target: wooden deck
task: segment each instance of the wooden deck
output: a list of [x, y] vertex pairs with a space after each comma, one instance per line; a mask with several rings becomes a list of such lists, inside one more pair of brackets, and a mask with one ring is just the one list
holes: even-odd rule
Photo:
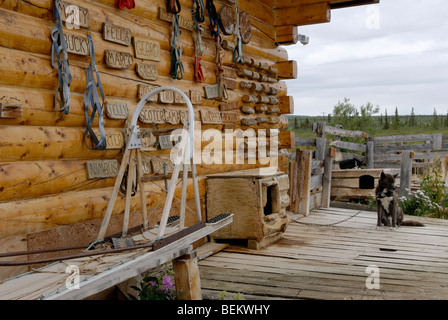
[[[369, 299], [448, 299], [448, 221], [435, 219], [411, 217], [426, 224], [426, 227], [401, 227], [394, 231], [386, 227], [376, 229], [376, 212], [363, 211], [353, 218], [333, 226], [318, 226], [301, 224], [328, 224], [341, 221], [357, 213], [357, 210], [330, 208], [314, 211], [307, 217], [293, 215], [283, 240], [263, 250], [251, 250], [243, 247], [231, 246], [220, 252], [201, 260], [199, 264], [204, 298], [217, 298], [222, 291], [227, 291], [227, 297], [232, 298], [240, 291], [245, 299], [352, 299], [356, 300]], [[366, 289], [366, 281], [370, 275], [365, 269], [370, 266], [378, 266], [380, 274], [380, 289]]]

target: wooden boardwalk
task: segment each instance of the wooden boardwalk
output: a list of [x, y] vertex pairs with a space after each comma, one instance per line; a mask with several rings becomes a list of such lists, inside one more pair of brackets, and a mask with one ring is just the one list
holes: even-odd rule
[[[410, 299], [428, 300], [448, 298], [448, 221], [435, 219], [411, 217], [426, 224], [426, 227], [401, 227], [394, 231], [386, 227], [376, 229], [376, 212], [362, 211], [353, 218], [333, 226], [317, 226], [341, 221], [359, 212], [355, 210], [332, 208], [313, 211], [308, 217], [292, 216], [292, 221], [288, 227], [284, 239], [262, 250], [251, 250], [243, 247], [231, 246], [220, 252], [201, 260], [199, 264], [204, 298], [217, 298], [221, 292], [225, 290], [229, 299], [240, 291], [245, 299]], [[379, 289], [366, 289], [366, 281], [371, 274], [366, 272], [369, 266], [377, 266], [379, 271]]]

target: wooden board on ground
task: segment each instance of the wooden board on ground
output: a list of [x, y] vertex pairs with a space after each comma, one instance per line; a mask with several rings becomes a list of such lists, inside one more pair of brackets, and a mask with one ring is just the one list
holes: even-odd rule
[[[282, 240], [262, 250], [254, 250], [235, 246], [231, 246], [199, 262], [203, 295], [210, 298], [217, 297], [222, 290], [226, 290], [230, 295], [240, 292], [247, 299], [426, 299], [448, 299], [448, 287], [440, 284], [448, 282], [448, 246], [447, 241], [448, 221], [444, 220], [415, 217], [404, 218], [423, 222], [426, 227], [401, 227], [394, 231], [387, 227], [376, 229], [376, 212], [335, 208], [314, 210], [309, 216], [297, 215], [291, 216], [291, 222]], [[367, 289], [366, 284], [371, 273], [367, 271], [369, 266], [378, 266], [380, 273], [379, 289]]]

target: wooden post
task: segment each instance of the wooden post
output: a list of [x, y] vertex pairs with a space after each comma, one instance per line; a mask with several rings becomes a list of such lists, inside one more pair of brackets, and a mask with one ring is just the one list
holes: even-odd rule
[[173, 260], [173, 267], [175, 275], [175, 279], [176, 291], [180, 292], [179, 299], [184, 300], [202, 300], [202, 295], [200, 277], [198, 265], [198, 260], [196, 256], [196, 250], [191, 253], [183, 256], [177, 259]]
[[323, 161], [325, 157], [326, 139], [322, 137], [318, 137], [317, 139], [316, 137], [316, 143], [315, 156], [315, 160]]
[[435, 151], [442, 150], [442, 133], [435, 133], [437, 134], [433, 134], [433, 150]]
[[325, 208], [329, 208], [330, 206], [331, 184], [332, 174], [333, 160], [335, 153], [335, 149], [331, 148], [327, 148], [325, 153], [324, 166], [323, 180], [322, 182], [323, 186], [322, 195], [322, 207]]
[[366, 151], [366, 164], [368, 169], [373, 169], [374, 167], [374, 141], [369, 138], [370, 139], [366, 139], [367, 150]]
[[309, 214], [310, 206], [310, 189], [311, 173], [311, 169], [312, 155], [311, 150], [297, 150], [296, 156], [296, 160], [298, 164], [297, 177], [298, 181], [297, 186], [298, 193], [296, 199], [298, 201], [298, 205], [295, 213], [300, 213], [306, 216]]
[[405, 196], [406, 194], [406, 189], [410, 190], [411, 188], [412, 172], [412, 159], [414, 155], [414, 151], [405, 150], [407, 151], [403, 151], [402, 156], [401, 166], [400, 181], [400, 187], [399, 196]]

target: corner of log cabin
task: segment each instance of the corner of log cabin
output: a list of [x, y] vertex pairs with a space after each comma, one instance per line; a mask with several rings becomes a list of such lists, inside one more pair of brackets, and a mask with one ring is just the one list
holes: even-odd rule
[[[180, 25], [180, 43], [184, 73], [183, 80], [175, 80], [170, 77], [172, 18], [165, 13], [166, 0], [135, 0], [135, 9], [116, 9], [114, 0], [76, 0], [86, 26], [75, 29], [66, 27], [67, 13], [62, 13], [71, 76], [69, 113], [65, 115], [55, 109], [55, 91], [58, 86], [58, 69], [51, 66], [51, 32], [55, 24], [53, 0], [41, 0], [38, 5], [28, 1], [4, 0], [0, 5], [0, 120], [0, 239], [103, 218], [115, 180], [114, 176], [121, 161], [127, 137], [126, 126], [145, 91], [162, 86], [173, 86], [185, 92], [191, 98], [195, 111], [195, 120], [201, 123], [202, 129], [214, 129], [222, 133], [229, 129], [280, 129], [280, 148], [294, 148], [294, 136], [285, 131], [287, 123], [283, 114], [294, 114], [294, 100], [288, 93], [284, 79], [297, 79], [297, 62], [289, 60], [287, 50], [279, 45], [297, 44], [298, 26], [319, 23], [330, 22], [330, 9], [379, 2], [375, 1], [260, 0], [214, 1], [218, 14], [225, 5], [233, 10], [238, 2], [239, 12], [244, 12], [249, 16], [242, 24], [244, 64], [233, 63], [234, 34], [222, 34], [223, 47], [218, 50], [215, 41], [207, 31], [209, 23], [208, 12], [202, 25], [202, 64], [204, 83], [194, 82], [195, 40], [192, 15], [193, 1], [181, 0]], [[161, 149], [161, 137], [182, 126], [182, 114], [186, 109], [186, 104], [176, 96], [162, 94], [146, 106], [147, 113], [139, 118], [140, 129], [147, 133], [142, 143], [148, 156], [143, 159], [144, 175], [164, 176], [154, 158], [169, 159], [170, 149]], [[107, 146], [106, 150], [89, 150], [84, 143], [86, 123], [84, 97], [87, 82], [86, 69], [90, 61], [87, 50], [87, 35], [91, 36], [95, 54], [93, 58], [98, 70], [105, 96], [104, 124]], [[200, 200], [205, 198], [205, 178], [207, 174], [255, 168], [266, 166], [257, 160], [256, 163], [198, 164]], [[148, 211], [153, 211], [163, 199], [164, 179], [144, 183], [144, 191]], [[205, 88], [216, 85], [218, 80], [216, 62], [217, 50], [221, 56], [224, 81], [227, 85], [228, 101], [206, 96]], [[141, 41], [146, 45], [157, 45], [158, 57], [137, 55], [135, 42]], [[118, 216], [123, 212], [124, 194], [119, 194], [116, 207], [111, 215]], [[286, 168], [289, 159], [279, 153], [278, 168]], [[131, 210], [138, 210], [139, 203], [137, 195], [131, 199]], [[189, 183], [187, 195], [189, 202], [193, 199], [193, 187]], [[154, 121], [156, 112], [163, 112], [164, 121]], [[155, 210], [151, 219], [156, 222], [162, 210]], [[98, 116], [91, 125], [98, 131]], [[195, 217], [187, 215], [187, 224], [194, 222]], [[63, 8], [76, 1], [68, 0], [62, 3]], [[209, 144], [199, 141], [203, 152]], [[235, 160], [237, 146], [233, 146]]]

